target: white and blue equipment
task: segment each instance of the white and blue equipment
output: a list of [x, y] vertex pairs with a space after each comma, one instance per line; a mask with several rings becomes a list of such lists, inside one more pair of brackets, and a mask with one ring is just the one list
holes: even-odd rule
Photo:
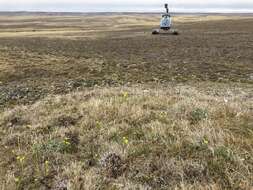
[[160, 29], [154, 29], [152, 32], [152, 34], [160, 34], [161, 32], [162, 31], [169, 34], [178, 35], [178, 31], [170, 29], [172, 28], [172, 18], [169, 12], [168, 4], [165, 4], [166, 13], [162, 15], [162, 18], [160, 22]]

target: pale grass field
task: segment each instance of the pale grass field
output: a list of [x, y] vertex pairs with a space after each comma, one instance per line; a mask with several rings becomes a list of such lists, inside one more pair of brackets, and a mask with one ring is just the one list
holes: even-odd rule
[[[50, 16], [40, 16], [36, 15], [24, 16], [0, 16], [0, 21], [2, 26], [6, 26], [6, 30], [5, 28], [0, 29], [0, 38], [13, 37], [38, 37], [61, 38], [69, 38], [66, 36], [70, 36], [70, 38], [85, 37], [95, 38], [98, 37], [107, 37], [102, 33], [107, 32], [124, 31], [128, 31], [130, 27], [149, 27], [158, 26], [160, 18], [160, 14], [125, 14], [127, 15], [121, 14], [119, 15], [96, 15], [88, 16], [90, 15], [80, 16], [56, 16], [58, 15]], [[180, 24], [213, 21], [251, 19], [253, 16], [239, 16], [233, 15], [229, 16], [225, 15], [177, 15], [173, 17], [173, 22]], [[36, 25], [42, 25], [49, 28], [42, 28], [36, 29]], [[23, 28], [24, 23], [27, 25], [31, 26]], [[17, 28], [9, 28], [12, 26], [20, 26]]]
[[253, 151], [253, 138], [252, 127], [253, 103], [252, 90], [250, 86], [244, 88], [210, 84], [208, 88], [205, 83], [205, 88], [181, 85], [158, 87], [139, 86], [112, 88], [98, 88], [49, 97], [27, 106], [17, 106], [1, 113], [0, 122], [2, 137], [0, 149], [3, 154], [1, 157], [0, 188], [5, 189], [81, 189], [248, 189], [252, 189]]

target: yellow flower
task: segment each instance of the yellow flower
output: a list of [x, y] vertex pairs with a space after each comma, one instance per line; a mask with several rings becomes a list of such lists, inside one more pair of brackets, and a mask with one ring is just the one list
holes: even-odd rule
[[203, 143], [204, 141], [204, 144], [208, 144], [210, 142], [208, 140], [204, 139]]
[[128, 137], [123, 137], [123, 143], [127, 145], [129, 142], [130, 141], [126, 138]]
[[126, 98], [128, 97], [128, 92], [123, 92], [123, 97]]
[[69, 142], [69, 138], [65, 138], [63, 142], [65, 145], [70, 145], [72, 143]]
[[45, 164], [48, 165], [49, 163], [48, 159], [47, 161], [46, 159]]
[[21, 180], [17, 177], [18, 178], [14, 178], [14, 181], [17, 183]]
[[25, 156], [17, 156], [17, 158], [16, 158], [19, 162], [23, 162], [25, 160]]
[[161, 118], [166, 118], [166, 113], [165, 112], [161, 112], [160, 115]]
[[64, 141], [64, 144], [68, 145], [72, 144], [70, 142], [66, 141]]

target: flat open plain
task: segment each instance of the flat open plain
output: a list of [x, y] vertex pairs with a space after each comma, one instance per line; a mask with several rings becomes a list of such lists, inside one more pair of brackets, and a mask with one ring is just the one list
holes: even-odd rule
[[[27, 88], [34, 93], [33, 97], [37, 97], [49, 91], [63, 91], [68, 90], [67, 83], [79, 86], [109, 85], [147, 83], [157, 81], [163, 83], [174, 81], [179, 82], [200, 81], [225, 82], [237, 82], [252, 84], [253, 70], [253, 55], [252, 51], [253, 37], [253, 21], [251, 17], [217, 15], [209, 16], [205, 15], [199, 16], [186, 15], [176, 16], [174, 22], [181, 35], [177, 36], [154, 36], [150, 35], [152, 28], [156, 28], [159, 21], [159, 16], [150, 14], [116, 15], [102, 15], [67, 16], [63, 14], [58, 16], [44, 15], [0, 16], [0, 78], [2, 91], [8, 93], [13, 88]], [[5, 104], [9, 101], [0, 95], [0, 102]]]
[[253, 15], [198, 14], [200, 15], [179, 14], [175, 15], [173, 22], [180, 35], [151, 35], [152, 29], [157, 28], [161, 17], [157, 14], [112, 14], [0, 13], [0, 152], [0, 189], [137, 189], [251, 189], [253, 185], [253, 127]]

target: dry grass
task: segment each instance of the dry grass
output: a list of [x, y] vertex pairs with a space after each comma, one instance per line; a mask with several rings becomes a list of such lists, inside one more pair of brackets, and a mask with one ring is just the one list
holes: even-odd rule
[[[0, 14], [0, 38], [29, 37], [33, 37], [66, 38], [68, 37], [74, 39], [82, 37], [91, 38], [103, 38], [109, 35], [104, 33], [129, 31], [132, 28], [151, 28], [158, 25], [161, 15], [159, 14], [118, 14], [84, 15], [80, 14], [74, 15], [47, 15], [16, 15], [8, 16]], [[177, 24], [194, 23], [212, 21], [241, 20], [242, 19], [251, 19], [252, 15], [245, 16], [237, 15], [174, 15], [173, 21]], [[132, 34], [133, 35], [137, 35], [144, 36], [143, 32]]]
[[253, 185], [253, 117], [253, 99], [252, 84], [253, 80], [252, 53], [252, 16], [195, 16], [175, 16], [175, 26], [180, 32], [180, 36], [152, 36], [149, 32], [159, 24], [160, 16], [156, 15], [135, 14], [69, 15], [30, 15], [26, 13], [22, 15], [0, 15], [0, 189], [6, 190], [19, 189], [51, 189], [55, 190], [104, 189], [238, 189], [251, 190]]
[[3, 111], [0, 116], [0, 176], [0, 189], [113, 189], [252, 189], [253, 155], [253, 101], [251, 88], [231, 87], [227, 85], [213, 85], [209, 88], [181, 85], [152, 88], [143, 86], [112, 88], [101, 88], [48, 97], [28, 106], [19, 106]]
[[[207, 22], [192, 22], [188, 20], [181, 24], [175, 17], [175, 26], [180, 32], [180, 36], [151, 35], [152, 29], [157, 27], [160, 18], [152, 15], [117, 15], [97, 16], [54, 16], [31, 16], [27, 17], [17, 16], [10, 17], [8, 21], [4, 20], [5, 16], [0, 16], [0, 109], [12, 106], [32, 103], [51, 94], [61, 94], [82, 88], [98, 86], [113, 86], [155, 83], [166, 84], [172, 82], [197, 82], [204, 81], [221, 82], [230, 84], [234, 82], [253, 84], [252, 46], [253, 38], [253, 19], [243, 17], [236, 19], [219, 20], [218, 16]], [[150, 20], [154, 20], [156, 24], [152, 24]], [[207, 18], [203, 16], [195, 18]]]

